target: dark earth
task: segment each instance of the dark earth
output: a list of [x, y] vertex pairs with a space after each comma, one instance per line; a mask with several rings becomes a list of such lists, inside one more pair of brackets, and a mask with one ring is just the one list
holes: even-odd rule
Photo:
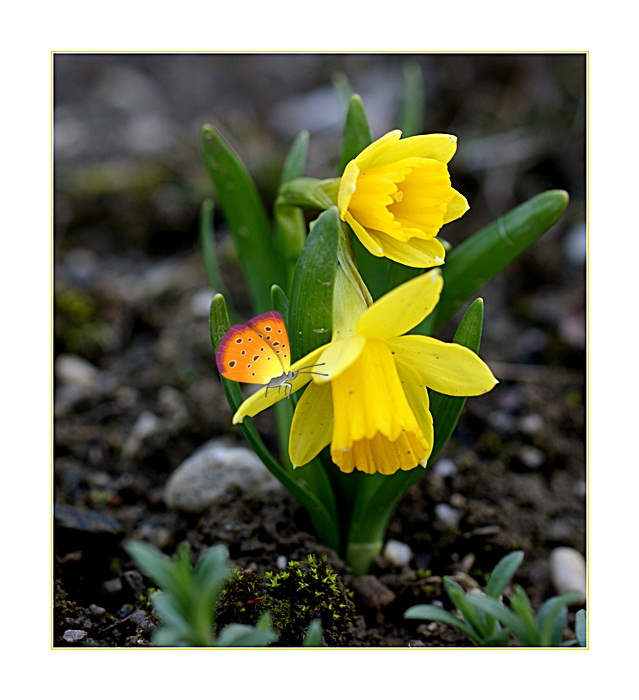
[[[53, 646], [148, 646], [158, 620], [148, 604], [149, 581], [138, 570], [122, 546], [131, 537], [148, 541], [170, 555], [180, 543], [188, 543], [196, 557], [212, 544], [225, 543], [233, 566], [255, 574], [280, 570], [283, 561], [305, 561], [309, 554], [326, 557], [354, 601], [354, 623], [334, 647], [472, 646], [467, 638], [445, 625], [402, 619], [408, 606], [437, 601], [450, 608], [441, 577], [454, 576], [466, 589], [485, 585], [487, 574], [506, 553], [522, 549], [525, 558], [513, 581], [524, 587], [536, 609], [554, 593], [548, 558], [554, 547], [567, 546], [587, 554], [586, 386], [586, 289], [585, 169], [586, 57], [582, 54], [371, 54], [138, 54], [57, 54], [54, 59], [55, 195], [54, 270], [55, 293]], [[199, 206], [213, 194], [199, 151], [198, 134], [203, 123], [214, 123], [238, 150], [270, 211], [284, 154], [300, 128], [311, 131], [308, 176], [334, 177], [343, 112], [331, 82], [345, 75], [366, 106], [375, 139], [396, 126], [403, 65], [417, 61], [423, 72], [424, 102], [423, 132], [455, 133], [460, 147], [450, 166], [454, 186], [467, 196], [472, 209], [443, 232], [453, 245], [533, 195], [549, 189], [566, 189], [571, 201], [560, 221], [506, 271], [480, 290], [486, 306], [481, 354], [501, 382], [490, 394], [468, 400], [455, 433], [436, 464], [406, 496], [391, 521], [387, 537], [407, 544], [413, 552], [409, 564], [397, 565], [379, 555], [367, 578], [355, 579], [340, 558], [317, 541], [303, 507], [282, 488], [250, 493], [236, 484], [201, 513], [167, 507], [164, 496], [168, 479], [182, 462], [211, 439], [242, 446], [217, 376], [208, 329], [209, 290], [197, 243]], [[252, 315], [223, 220], [215, 216], [222, 271], [234, 305], [247, 318]], [[257, 423], [269, 446], [276, 445], [273, 416], [266, 414]], [[574, 638], [574, 613], [585, 605], [571, 607], [565, 639]], [[438, 336], [451, 340], [453, 325]]]

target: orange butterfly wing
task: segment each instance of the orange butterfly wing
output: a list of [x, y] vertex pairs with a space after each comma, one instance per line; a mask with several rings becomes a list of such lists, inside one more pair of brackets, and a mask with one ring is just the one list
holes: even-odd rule
[[268, 384], [270, 380], [287, 372], [290, 366], [290, 350], [287, 332], [281, 315], [277, 312], [267, 312], [252, 319], [245, 324], [238, 324], [231, 327], [221, 340], [216, 353], [216, 364], [221, 375], [231, 380], [245, 383]]

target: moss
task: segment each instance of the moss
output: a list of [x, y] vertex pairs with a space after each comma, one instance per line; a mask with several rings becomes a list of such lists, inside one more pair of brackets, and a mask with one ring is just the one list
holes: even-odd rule
[[305, 562], [290, 561], [285, 571], [277, 572], [266, 572], [264, 576], [250, 572], [235, 570], [223, 590], [218, 609], [217, 622], [218, 630], [231, 623], [255, 624], [264, 611], [270, 612], [279, 640], [274, 646], [301, 646], [309, 626], [315, 620], [319, 620], [322, 626], [325, 646], [343, 646], [348, 638], [350, 626], [354, 619], [354, 609], [351, 592], [347, 590], [336, 573], [329, 567], [325, 556], [319, 560], [310, 554]]
[[60, 346], [60, 350], [65, 350], [75, 354], [91, 357], [101, 348], [104, 340], [104, 329], [100, 319], [99, 307], [93, 298], [85, 292], [76, 288], [65, 288], [60, 285], [56, 285], [55, 294], [55, 331], [56, 341]]

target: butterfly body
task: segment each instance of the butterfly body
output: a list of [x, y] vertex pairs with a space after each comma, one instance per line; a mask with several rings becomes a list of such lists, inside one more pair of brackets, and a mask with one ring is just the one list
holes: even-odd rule
[[301, 370], [290, 371], [291, 361], [290, 346], [287, 330], [281, 315], [274, 310], [254, 317], [245, 324], [236, 324], [229, 329], [220, 342], [216, 354], [216, 363], [220, 374], [228, 379], [245, 383], [264, 384], [267, 395], [269, 389], [284, 387], [288, 397], [292, 389], [291, 383]]

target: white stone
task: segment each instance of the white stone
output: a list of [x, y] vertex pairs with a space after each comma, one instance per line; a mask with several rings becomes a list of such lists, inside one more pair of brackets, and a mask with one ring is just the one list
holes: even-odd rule
[[99, 382], [99, 370], [92, 364], [83, 358], [70, 354], [61, 354], [56, 358], [55, 367], [55, 373], [58, 383], [63, 386], [69, 386], [78, 388], [88, 392], [93, 392], [97, 389]]
[[139, 416], [132, 428], [131, 433], [124, 444], [123, 449], [123, 455], [126, 457], [133, 457], [139, 450], [145, 439], [157, 432], [160, 428], [162, 420], [152, 412], [148, 410], [144, 410]]
[[413, 557], [413, 553], [410, 547], [406, 544], [390, 538], [386, 544], [383, 551], [383, 557], [390, 563], [396, 566], [404, 566], [408, 564]]
[[170, 477], [165, 487], [164, 500], [169, 507], [195, 513], [203, 512], [228, 493], [231, 488], [236, 488], [248, 496], [257, 496], [265, 490], [279, 488], [280, 484], [270, 473], [256, 455], [246, 447], [232, 446], [220, 440], [212, 440], [204, 445], [179, 465]]
[[283, 555], [279, 555], [276, 560], [276, 565], [278, 569], [283, 570], [287, 568], [288, 562], [287, 557]]
[[449, 529], [454, 529], [458, 527], [461, 517], [461, 513], [456, 509], [445, 503], [436, 504], [435, 511], [436, 517], [439, 525]]
[[436, 473], [445, 478], [448, 477], [454, 477], [457, 473], [457, 468], [455, 464], [452, 460], [448, 459], [439, 459], [433, 467], [433, 472]]
[[214, 295], [212, 291], [208, 289], [203, 289], [196, 292], [191, 299], [191, 312], [195, 318], [208, 318], [210, 310], [210, 306]]
[[579, 599], [573, 604], [580, 605], [585, 604], [586, 598], [586, 563], [584, 558], [581, 553], [574, 549], [569, 547], [556, 547], [550, 554], [549, 563], [551, 579], [556, 591], [560, 594], [569, 591], [573, 591], [579, 594]]

